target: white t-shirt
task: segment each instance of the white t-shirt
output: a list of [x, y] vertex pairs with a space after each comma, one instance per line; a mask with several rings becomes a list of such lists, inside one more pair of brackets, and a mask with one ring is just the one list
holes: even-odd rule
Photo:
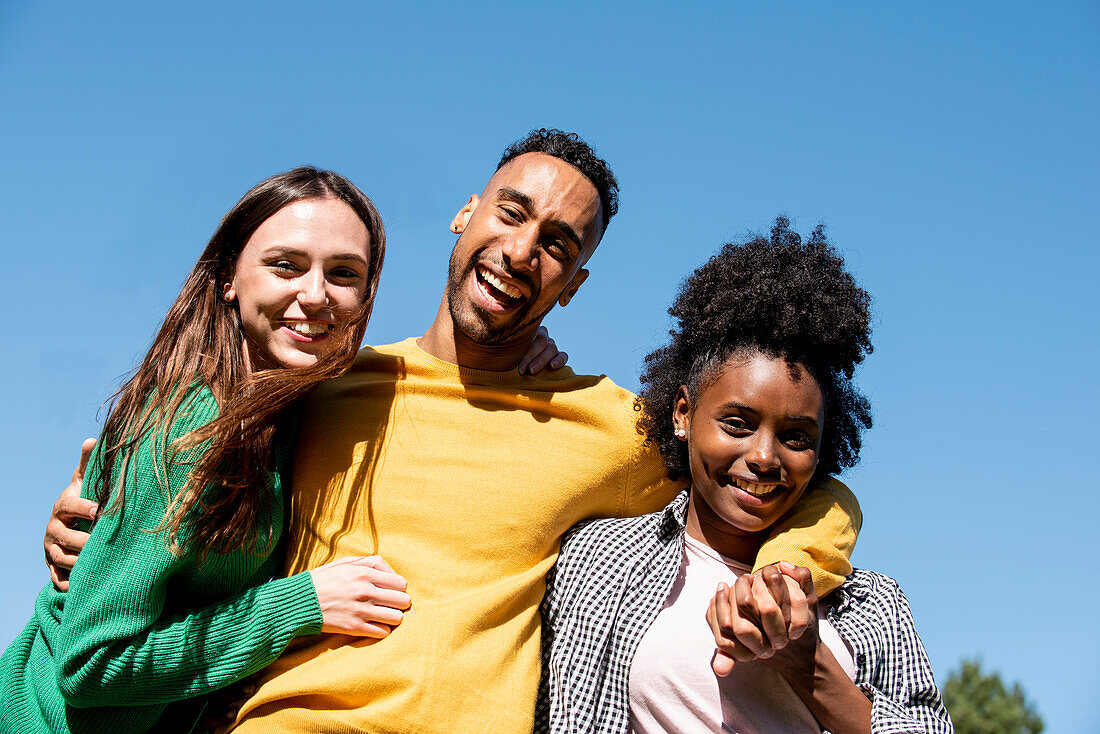
[[[820, 727], [808, 709], [779, 673], [758, 662], [736, 664], [730, 677], [718, 678], [710, 667], [716, 644], [704, 615], [720, 581], [732, 586], [737, 577], [752, 569], [725, 557], [685, 534], [684, 555], [669, 597], [648, 631], [642, 636], [629, 673], [630, 731], [640, 734], [711, 732], [736, 732], [743, 734], [762, 732], [821, 732]], [[852, 680], [855, 673], [852, 652], [823, 615], [819, 618], [819, 635]]]

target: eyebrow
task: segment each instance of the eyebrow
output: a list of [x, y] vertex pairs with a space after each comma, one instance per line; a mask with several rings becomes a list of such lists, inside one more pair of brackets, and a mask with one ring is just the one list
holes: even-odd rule
[[[497, 192], [497, 197], [512, 201], [526, 208], [529, 212], [533, 212], [535, 208], [533, 199], [525, 193], [510, 187], [501, 187]], [[562, 232], [565, 237], [571, 241], [579, 252], [583, 249], [581, 238], [571, 225], [561, 220], [552, 220], [548, 223]]]
[[[310, 256], [306, 251], [297, 248], [286, 246], [273, 246], [264, 251], [265, 256], [280, 255], [286, 255], [304, 257]], [[358, 262], [365, 266], [368, 265], [367, 260], [361, 255], [357, 253], [352, 252], [348, 253], [339, 253], [332, 256], [333, 259], [342, 260], [350, 260]]]
[[[736, 402], [730, 402], [722, 405], [721, 409], [728, 409], [735, 408], [759, 417], [759, 412], [747, 405]], [[811, 423], [815, 426], [819, 426], [817, 419], [811, 416], [801, 416], [795, 415], [793, 416], [786, 416], [783, 420], [794, 422], [807, 422]]]

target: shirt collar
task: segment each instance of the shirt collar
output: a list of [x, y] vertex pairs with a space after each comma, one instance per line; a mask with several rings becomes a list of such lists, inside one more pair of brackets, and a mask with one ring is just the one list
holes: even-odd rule
[[685, 489], [668, 504], [662, 512], [659, 524], [659, 533], [662, 538], [669, 539], [683, 533], [686, 526], [686, 518], [689, 494], [689, 490]]

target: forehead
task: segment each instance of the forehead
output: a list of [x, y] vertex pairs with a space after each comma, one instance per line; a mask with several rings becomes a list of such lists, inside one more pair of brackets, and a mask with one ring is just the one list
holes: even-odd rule
[[602, 220], [599, 194], [595, 186], [580, 170], [568, 163], [553, 156], [541, 153], [528, 153], [517, 157], [496, 172], [488, 182], [481, 196], [483, 200], [490, 201], [503, 189], [514, 189], [529, 197], [536, 208], [535, 215], [542, 218], [563, 220], [579, 232], [583, 232], [586, 244], [591, 239], [598, 241], [598, 235]]
[[817, 381], [800, 365], [789, 365], [785, 359], [759, 354], [733, 356], [721, 367], [712, 382], [704, 389], [699, 401], [717, 405], [733, 402], [743, 404], [762, 414], [803, 415], [820, 415], [823, 411], [823, 396]]
[[337, 198], [305, 199], [288, 204], [264, 221], [255, 231], [246, 244], [245, 249], [270, 246], [291, 246], [311, 252], [319, 252], [340, 249], [364, 250], [369, 248], [370, 238], [366, 225], [348, 204]]

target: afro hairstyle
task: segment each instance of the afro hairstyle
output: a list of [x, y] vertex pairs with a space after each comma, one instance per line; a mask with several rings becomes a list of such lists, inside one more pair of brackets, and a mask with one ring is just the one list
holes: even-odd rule
[[782, 216], [776, 218], [768, 238], [758, 234], [740, 242], [731, 242], [685, 279], [669, 312], [676, 322], [669, 343], [646, 356], [638, 407], [642, 412], [638, 427], [661, 452], [671, 479], [690, 478], [687, 445], [674, 435], [673, 407], [681, 386], [686, 386], [690, 398], [708, 387], [733, 355], [760, 352], [805, 367], [824, 393], [825, 416], [816, 476], [833, 475], [858, 463], [862, 431], [873, 424], [869, 402], [853, 385], [854, 369], [873, 348], [870, 339], [870, 297], [845, 269], [843, 260], [826, 238], [824, 225], [817, 226], [806, 241], [790, 229], [790, 221]]

